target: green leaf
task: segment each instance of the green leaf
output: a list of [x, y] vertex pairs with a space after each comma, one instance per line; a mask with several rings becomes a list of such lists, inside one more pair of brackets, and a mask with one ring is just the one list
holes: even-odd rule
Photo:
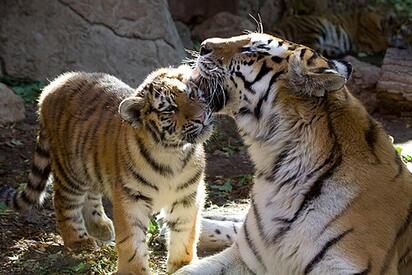
[[152, 217], [149, 221], [148, 228], [148, 233], [154, 235], [159, 233], [159, 227], [155, 219], [153, 218]]

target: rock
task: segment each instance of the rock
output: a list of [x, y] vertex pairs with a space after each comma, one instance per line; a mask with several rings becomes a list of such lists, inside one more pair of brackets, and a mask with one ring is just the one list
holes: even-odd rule
[[380, 112], [389, 113], [400, 115], [412, 112], [412, 49], [406, 49], [389, 48], [386, 52], [383, 63], [381, 76], [377, 86], [377, 96]]
[[344, 58], [344, 59], [352, 64], [353, 70], [352, 75], [348, 82], [347, 81], [347, 86], [351, 93], [357, 97], [365, 106], [369, 113], [373, 113], [377, 108], [377, 103], [376, 88], [380, 75], [380, 68], [376, 66], [359, 60], [352, 56], [348, 56]]
[[219, 37], [223, 38], [237, 35], [241, 35], [245, 30], [249, 30], [256, 31], [256, 26], [248, 19], [225, 12], [221, 12], [210, 18], [194, 28], [192, 34], [196, 38], [202, 41], [207, 38], [215, 37]]
[[[237, 11], [235, 14], [245, 18], [248, 17], [250, 16], [248, 15], [252, 15], [257, 18], [258, 17], [257, 15], [260, 11], [260, 4], [264, 1], [258, 0], [238, 0]], [[268, 1], [272, 1], [270, 0], [266, 0], [266, 2]]]
[[183, 47], [165, 1], [161, 0], [143, 0], [139, 1], [125, 0], [118, 1], [104, 0], [84, 0], [80, 1], [68, 0], [38, 0], [18, 2], [11, 0], [4, 0], [0, 12], [0, 59], [4, 61], [5, 70], [8, 74], [35, 79], [50, 79], [63, 72], [71, 70], [98, 71], [110, 73], [133, 85], [138, 85], [149, 72], [158, 67], [178, 63], [184, 56]]
[[210, 0], [206, 1], [202, 0], [168, 0], [170, 11], [174, 20], [179, 21], [186, 23], [198, 23], [203, 20], [207, 18], [211, 17], [219, 12], [224, 12], [236, 13], [238, 5], [239, 0], [227, 0], [223, 1], [219, 0]]
[[24, 104], [23, 100], [12, 91], [12, 90], [2, 83], [0, 83], [0, 124], [14, 123], [25, 119], [25, 111]]
[[191, 31], [189, 27], [185, 24], [182, 22], [177, 21], [176, 23], [175, 21], [176, 28], [185, 49], [193, 49], [193, 42], [191, 39]]
[[264, 30], [266, 31], [268, 30], [272, 30], [275, 25], [276, 22], [279, 22], [282, 16], [283, 10], [283, 1], [279, 1], [267, 0], [265, 2], [260, 9], [259, 13], [261, 16], [262, 21]]

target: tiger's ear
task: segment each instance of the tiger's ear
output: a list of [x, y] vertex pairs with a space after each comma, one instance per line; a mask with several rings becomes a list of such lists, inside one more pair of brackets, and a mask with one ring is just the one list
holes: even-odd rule
[[120, 115], [125, 121], [129, 122], [132, 126], [136, 128], [140, 126], [142, 111], [145, 104], [144, 102], [144, 98], [140, 97], [130, 97], [125, 99], [120, 103], [119, 107], [119, 111]]
[[327, 92], [339, 90], [345, 85], [350, 76], [352, 71], [352, 67], [348, 62], [344, 61], [331, 60], [326, 67], [318, 67], [314, 66], [310, 67], [297, 55], [293, 54], [290, 58], [288, 74], [289, 74], [289, 83], [296, 92], [304, 95], [321, 97], [325, 95]]

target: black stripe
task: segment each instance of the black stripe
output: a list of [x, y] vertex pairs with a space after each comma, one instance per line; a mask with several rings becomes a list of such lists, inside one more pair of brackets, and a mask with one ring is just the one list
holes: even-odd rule
[[198, 146], [194, 145], [190, 148], [190, 150], [186, 155], [182, 162], [183, 162], [182, 169], [182, 170], [184, 169], [191, 158], [195, 151], [195, 150], [197, 147]]
[[137, 219], [130, 225], [135, 226], [136, 226], [143, 231], [144, 234], [148, 233], [147, 232], [147, 228], [143, 223], [143, 222]]
[[371, 153], [375, 158], [378, 163], [380, 162], [377, 155], [375, 151], [375, 145], [378, 139], [378, 133], [379, 135], [377, 123], [370, 117], [368, 119], [368, 128], [365, 133], [365, 139]]
[[305, 48], [301, 50], [300, 55], [301, 60], [303, 58], [305, 54], [307, 49]]
[[[274, 163], [274, 165], [271, 171], [271, 174], [265, 177], [267, 181], [273, 181], [276, 179], [276, 175], [279, 169], [282, 165], [287, 156], [289, 155], [290, 145], [291, 142], [287, 142], [283, 149], [276, 159]], [[292, 147], [293, 149], [293, 146]]]
[[177, 205], [181, 205], [186, 208], [189, 207], [191, 207], [194, 203], [196, 199], [197, 195], [197, 190], [179, 200], [175, 201], [172, 205], [170, 212], [171, 213], [172, 213], [174, 209]]
[[412, 203], [410, 203], [407, 216], [405, 218], [403, 223], [397, 232], [393, 242], [390, 248], [385, 256], [383, 264], [380, 273], [382, 275], [386, 273], [387, 269], [389, 266], [389, 264], [392, 259], [394, 255], [396, 245], [398, 241], [403, 235], [407, 230], [412, 221]]
[[314, 51], [312, 51], [313, 54], [312, 55], [307, 61], [307, 65], [311, 66], [314, 61], [318, 56], [318, 54]]
[[264, 101], [267, 101], [269, 94], [269, 93], [274, 82], [276, 82], [276, 81], [280, 75], [284, 73], [284, 71], [278, 71], [280, 72], [276, 72], [271, 78], [267, 89], [265, 92], [264, 96], [260, 98], [255, 108], [254, 109], [254, 114], [257, 119], [259, 119], [261, 116], [261, 108]]
[[130, 198], [136, 201], [142, 200], [149, 204], [153, 203], [152, 202], [152, 198], [142, 195], [140, 192], [133, 190], [125, 186], [123, 186], [123, 189], [126, 195]]
[[33, 175], [34, 176], [42, 180], [44, 180], [48, 178], [50, 171], [50, 165], [48, 165], [45, 167], [44, 168], [40, 167], [35, 163], [33, 163], [31, 168], [31, 172]]
[[342, 157], [341, 153], [340, 146], [335, 143], [334, 148], [335, 153], [334, 154], [336, 158], [332, 165], [321, 175], [318, 178], [312, 185], [309, 190], [304, 196], [304, 198], [299, 208], [295, 213], [293, 217], [289, 219], [281, 218], [274, 218], [273, 221], [286, 223], [286, 225], [280, 229], [280, 231], [274, 236], [272, 241], [276, 242], [282, 237], [290, 230], [292, 225], [309, 206], [312, 202], [320, 196], [324, 181], [331, 177], [342, 162]]
[[264, 244], [266, 245], [269, 243], [265, 240], [267, 239], [267, 235], [264, 231], [262, 221], [262, 217], [261, 217], [257, 206], [255, 200], [253, 193], [252, 195], [251, 201], [252, 207], [252, 208], [256, 222], [259, 233], [259, 235], [261, 235], [263, 239]]
[[48, 178], [51, 171], [51, 169], [50, 165], [48, 165], [42, 170], [41, 168], [37, 167], [35, 163], [33, 163], [31, 171], [32, 175], [40, 180], [41, 181], [36, 184], [30, 180], [28, 183], [27, 187], [32, 190], [34, 190], [38, 192], [43, 192], [45, 188], [47, 181]]
[[171, 231], [178, 232], [182, 232], [182, 230], [178, 229], [177, 226], [181, 224], [180, 219], [178, 218], [175, 220], [166, 221], [166, 224]]
[[137, 143], [141, 154], [149, 165], [151, 166], [153, 170], [154, 170], [163, 176], [169, 176], [173, 174], [173, 170], [169, 166], [157, 163], [152, 157], [150, 154], [150, 153], [144, 145], [141, 140], [138, 139]]
[[349, 233], [353, 231], [353, 229], [348, 229], [336, 237], [328, 241], [318, 253], [307, 265], [304, 270], [304, 274], [307, 274], [311, 272], [320, 261], [321, 261], [328, 251], [331, 248], [335, 245], [344, 237]]
[[241, 107], [238, 112], [238, 115], [244, 116], [245, 115], [251, 115], [252, 113], [252, 111], [246, 107]]
[[371, 263], [371, 262], [369, 259], [367, 267], [362, 271], [357, 273], [352, 274], [354, 275], [366, 275], [370, 273], [372, 268]]
[[267, 66], [265, 61], [262, 65], [259, 72], [256, 76], [254, 80], [252, 81], [252, 85], [259, 81], [267, 74], [272, 71], [272, 68]]
[[69, 182], [65, 182], [58, 179], [59, 174], [58, 176], [57, 174], [55, 178], [54, 176], [54, 181], [57, 181], [59, 184], [59, 188], [61, 189], [67, 193], [72, 194], [79, 196], [83, 195], [84, 193], [84, 191], [80, 191], [76, 189], [69, 185], [69, 186], [65, 185], [70, 183]]
[[238, 233], [234, 222], [233, 225], [233, 230], [236, 235]]
[[128, 260], [129, 263], [134, 259], [137, 253], [137, 248], [136, 248], [133, 254]]
[[235, 75], [240, 78], [243, 82], [244, 83], [244, 87], [250, 92], [253, 94], [257, 93], [252, 89], [251, 88], [251, 87], [253, 83], [250, 82], [245, 79], [244, 75], [240, 72], [236, 71], [238, 72], [235, 72]]
[[129, 235], [127, 236], [115, 244], [119, 245], [123, 243], [128, 240], [131, 236], [132, 236], [134, 235]]
[[281, 63], [284, 59], [282, 57], [276, 56], [272, 56], [271, 59], [274, 63]]
[[149, 120], [146, 125], [148, 126], [146, 127], [155, 142], [158, 143], [160, 142], [160, 135], [158, 130], [154, 122]]
[[134, 167], [128, 167], [128, 169], [131, 173], [135, 179], [136, 180], [140, 183], [157, 191], [159, 190], [157, 186], [151, 183], [147, 180], [134, 169], [132, 168]]
[[255, 245], [251, 239], [249, 235], [249, 233], [247, 227], [247, 220], [244, 224], [244, 231], [245, 239], [247, 243], [247, 244], [253, 253], [258, 262], [266, 269], [265, 265], [263, 264], [263, 260], [261, 256], [257, 250], [256, 246]]
[[176, 191], [180, 191], [189, 187], [193, 185], [194, 184], [198, 183], [202, 175], [203, 171], [203, 169], [198, 169], [195, 174], [189, 180], [184, 183], [179, 185], [176, 187]]
[[411, 247], [409, 247], [405, 250], [407, 251], [400, 257], [399, 258], [399, 262], [398, 260], [399, 265], [405, 264], [406, 263], [406, 259], [409, 254], [411, 251]]
[[49, 159], [50, 157], [49, 151], [45, 149], [42, 148], [40, 144], [37, 144], [35, 148], [35, 154], [39, 155], [42, 158]]
[[403, 162], [400, 155], [399, 154], [396, 150], [394, 150], [395, 152], [395, 163], [396, 163], [398, 167], [398, 171], [395, 177], [396, 178], [397, 178], [402, 175], [404, 163]]
[[100, 150], [94, 150], [93, 155], [93, 165], [96, 178], [99, 183], [103, 183], [103, 179], [102, 174], [100, 170], [100, 167], [98, 158], [98, 154]]
[[70, 189], [74, 189], [78, 191], [79, 192], [83, 193], [86, 191], [81, 184], [77, 183], [77, 181], [73, 179], [69, 179], [69, 176], [65, 171], [59, 159], [57, 158], [55, 162], [56, 166], [56, 171], [58, 175], [56, 175], [61, 177], [60, 183], [62, 184], [60, 185], [66, 184], [70, 185]]
[[20, 193], [20, 197], [23, 202], [28, 205], [32, 205], [37, 203], [36, 201], [29, 197], [27, 195], [25, 191], [24, 191]]

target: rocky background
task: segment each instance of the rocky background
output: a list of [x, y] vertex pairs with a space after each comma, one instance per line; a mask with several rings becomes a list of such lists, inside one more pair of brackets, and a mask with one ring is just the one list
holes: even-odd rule
[[[190, 55], [184, 49], [198, 50], [202, 40], [211, 37], [227, 37], [240, 34], [246, 30], [253, 31], [257, 30], [257, 23], [250, 15], [263, 24], [265, 31], [270, 33], [283, 18], [291, 14], [310, 14], [339, 13], [358, 7], [366, 7], [372, 3], [383, 2], [399, 4], [401, 0], [177, 0], [1, 0], [0, 4], [0, 188], [5, 185], [17, 188], [24, 188], [31, 162], [37, 130], [36, 100], [44, 85], [61, 73], [74, 70], [107, 72], [114, 75], [133, 86], [137, 86], [150, 71], [162, 66], [177, 65]], [[103, 245], [99, 250], [77, 254], [66, 251], [56, 230], [53, 208], [49, 199], [44, 208], [26, 217], [7, 210], [0, 203], [0, 274], [106, 274], [115, 269], [116, 256], [113, 247]], [[345, 56], [346, 60], [352, 63], [354, 70], [348, 87], [364, 104], [370, 113], [381, 122], [398, 144], [412, 140], [412, 50], [392, 48], [377, 56]], [[253, 169], [244, 146], [231, 119], [223, 116], [217, 120], [215, 134], [206, 145], [208, 158], [207, 175], [207, 185], [209, 196], [206, 208], [208, 212], [220, 211], [222, 205], [236, 213], [245, 208], [253, 176]], [[152, 249], [151, 264], [154, 274], [164, 274], [165, 244], [156, 241], [159, 234], [157, 223], [152, 223], [149, 228], [149, 243]], [[405, 160], [412, 161], [412, 141], [404, 145]]]

